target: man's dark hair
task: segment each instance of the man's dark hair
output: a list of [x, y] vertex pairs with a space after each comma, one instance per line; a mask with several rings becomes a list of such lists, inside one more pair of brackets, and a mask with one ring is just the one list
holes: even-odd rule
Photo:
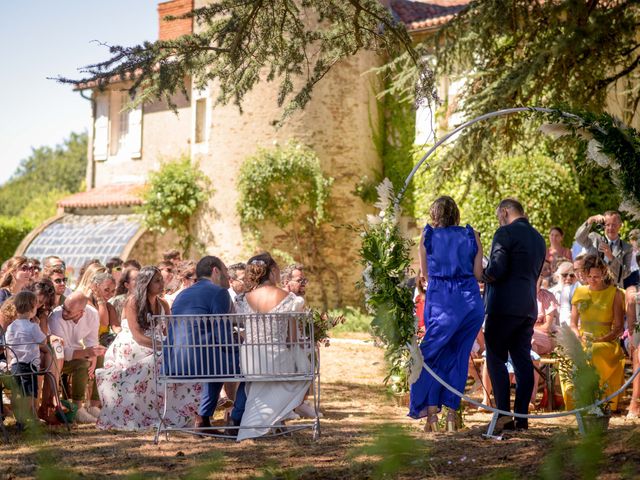
[[163, 260], [166, 261], [170, 261], [175, 260], [181, 257], [181, 252], [176, 249], [172, 249], [163, 253]]
[[158, 269], [167, 268], [173, 269], [174, 268], [174, 264], [170, 261], [165, 260], [158, 262], [157, 267]]
[[520, 215], [525, 215], [524, 209], [521, 203], [517, 200], [510, 198], [506, 198], [508, 199], [503, 199], [500, 203], [498, 207], [500, 209], [504, 208], [515, 211]]
[[123, 268], [133, 267], [139, 270], [142, 268], [140, 262], [134, 259], [132, 259], [125, 261], [123, 264]]
[[206, 256], [201, 259], [197, 263], [195, 272], [198, 279], [206, 277], [207, 278], [211, 277], [212, 271], [214, 267], [215, 267], [221, 270], [223, 269], [223, 262], [218, 257], [212, 256]]
[[106, 262], [105, 266], [108, 270], [110, 274], [114, 268], [119, 267], [123, 265], [123, 261], [121, 258], [117, 257], [112, 257]]
[[245, 271], [246, 269], [246, 264], [241, 262], [240, 263], [236, 263], [231, 265], [228, 267], [229, 277], [233, 280], [237, 280], [237, 272], [240, 271]]
[[284, 268], [281, 273], [281, 282], [284, 284], [288, 283], [292, 278], [294, 270], [298, 270], [304, 273], [304, 265], [300, 264], [291, 264]]

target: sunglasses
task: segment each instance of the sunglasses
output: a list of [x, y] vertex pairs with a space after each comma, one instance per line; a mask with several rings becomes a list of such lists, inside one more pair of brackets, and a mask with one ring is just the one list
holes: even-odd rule
[[113, 266], [112, 271], [118, 271], [118, 272], [123, 270], [124, 269], [120, 266], [116, 266], [118, 267], [114, 267]]
[[18, 269], [23, 272], [34, 271], [34, 267], [30, 265], [26, 264], [24, 264]]
[[302, 279], [293, 279], [290, 281], [294, 281], [296, 282], [303, 286], [308, 284], [308, 279], [304, 278]]
[[68, 280], [68, 278], [66, 277], [62, 278], [58, 278], [53, 280], [54, 283], [59, 284], [66, 284]]
[[561, 276], [563, 278], [568, 278], [566, 277], [575, 278], [575, 274], [573, 273], [562, 273]]

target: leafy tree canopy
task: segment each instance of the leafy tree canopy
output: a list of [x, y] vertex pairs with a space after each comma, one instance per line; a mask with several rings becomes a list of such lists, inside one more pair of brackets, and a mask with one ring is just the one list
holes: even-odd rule
[[[80, 71], [88, 75], [79, 82], [94, 80], [103, 85], [114, 77], [126, 79], [135, 71], [135, 79], [132, 89], [142, 91], [136, 98], [137, 103], [152, 99], [166, 99], [171, 105], [171, 96], [178, 91], [184, 91], [184, 76], [193, 76], [196, 86], [201, 87], [214, 80], [219, 87], [218, 102], [225, 104], [232, 101], [240, 107], [243, 97], [262, 79], [278, 82], [278, 103], [281, 107], [287, 101], [287, 111], [305, 106], [309, 99], [314, 85], [338, 62], [363, 50], [395, 52], [403, 45], [411, 58], [416, 59], [404, 26], [395, 21], [388, 10], [377, 0], [257, 0], [249, 2], [245, 0], [220, 0], [194, 10], [183, 17], [193, 17], [197, 32], [170, 40], [160, 40], [131, 47], [110, 46], [111, 59], [85, 67]], [[58, 78], [64, 82], [77, 83], [78, 79], [73, 80]]]
[[[637, 33], [640, 22], [640, 3], [636, 0], [572, 0], [533, 2], [526, 0], [484, 0], [474, 2], [436, 35], [434, 44], [440, 72], [467, 77], [460, 103], [462, 110], [468, 118], [511, 106], [559, 106], [570, 111], [577, 109], [599, 113], [605, 110], [608, 95], [616, 85], [623, 99], [623, 120], [630, 124], [640, 102], [640, 38]], [[489, 126], [479, 124], [464, 131], [456, 143], [456, 154], [446, 157], [445, 162], [468, 166], [473, 162], [476, 174], [481, 174], [497, 155], [516, 147], [525, 152], [530, 145], [540, 142], [537, 132], [527, 124], [525, 116], [498, 119]]]
[[32, 150], [32, 154], [22, 161], [18, 169], [8, 181], [0, 187], [0, 216], [23, 216], [32, 222], [37, 223], [55, 214], [55, 204], [63, 196], [80, 191], [85, 180], [87, 161], [87, 133], [72, 133], [62, 144], [55, 147], [39, 147]]

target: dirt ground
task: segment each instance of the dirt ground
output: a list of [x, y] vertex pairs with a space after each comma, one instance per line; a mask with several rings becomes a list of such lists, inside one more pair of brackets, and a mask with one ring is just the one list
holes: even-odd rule
[[[597, 459], [598, 449], [579, 448], [573, 419], [543, 420], [532, 422], [530, 430], [500, 441], [482, 439], [481, 434], [490, 419], [488, 414], [468, 411], [465, 415], [465, 429], [456, 433], [424, 434], [421, 423], [406, 418], [406, 410], [386, 394], [382, 383], [384, 366], [382, 352], [371, 343], [357, 340], [336, 340], [321, 352], [322, 391], [321, 400], [323, 413], [320, 440], [313, 441], [310, 431], [295, 432], [292, 436], [247, 441], [240, 444], [229, 440], [196, 438], [183, 434], [173, 434], [154, 446], [152, 434], [104, 432], [90, 426], [75, 426], [70, 433], [61, 428], [51, 428], [35, 439], [17, 433], [9, 420], [10, 444], [0, 444], [0, 479], [41, 478], [270, 478], [347, 479], [376, 477], [389, 460], [391, 473], [387, 478], [542, 478], [544, 464], [552, 465], [549, 478], [580, 478], [584, 476], [573, 466]], [[626, 423], [622, 417], [614, 417], [606, 437], [603, 458], [598, 468], [598, 479], [640, 478], [640, 425]], [[400, 429], [394, 433], [383, 428], [396, 425]], [[566, 436], [568, 444], [560, 444], [560, 439]]]

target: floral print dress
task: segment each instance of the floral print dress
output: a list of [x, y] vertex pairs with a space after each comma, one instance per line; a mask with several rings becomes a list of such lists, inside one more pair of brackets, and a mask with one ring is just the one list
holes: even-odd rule
[[[103, 429], [132, 430], [145, 430], [157, 427], [164, 402], [164, 388], [156, 385], [154, 377], [160, 367], [159, 357], [153, 354], [152, 349], [140, 345], [134, 340], [126, 319], [122, 319], [122, 329], [108, 349], [104, 358], [104, 368], [96, 369], [96, 379], [102, 407], [97, 423], [97, 427]], [[170, 384], [167, 388], [168, 400], [165, 421], [166, 426], [184, 427], [190, 424], [197, 413], [201, 390], [201, 384]], [[145, 335], [150, 336], [153, 332], [145, 330]]]

